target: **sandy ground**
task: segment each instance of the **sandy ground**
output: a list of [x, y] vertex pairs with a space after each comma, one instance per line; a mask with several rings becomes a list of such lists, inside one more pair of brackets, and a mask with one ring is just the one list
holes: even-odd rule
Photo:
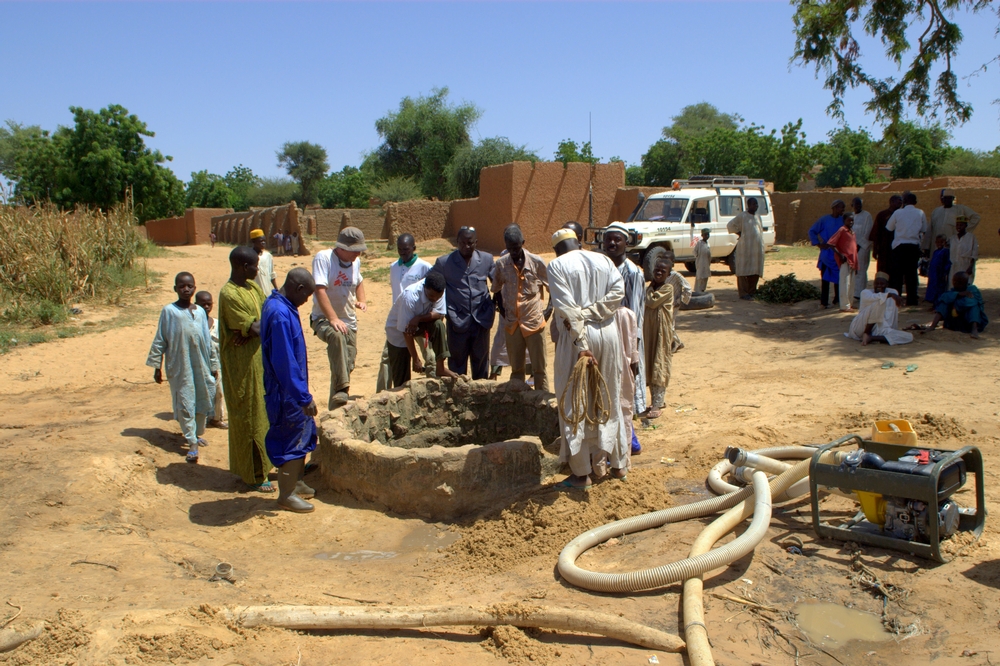
[[[18, 349], [0, 358], [0, 501], [0, 600], [24, 608], [12, 627], [39, 618], [50, 622], [44, 636], [0, 658], [10, 664], [198, 663], [203, 664], [361, 664], [576, 663], [609, 664], [684, 664], [683, 656], [652, 652], [601, 638], [502, 629], [487, 637], [472, 629], [344, 633], [241, 629], [228, 625], [214, 609], [257, 604], [490, 604], [522, 601], [610, 612], [675, 633], [680, 621], [679, 586], [633, 595], [590, 594], [562, 583], [554, 568], [559, 549], [580, 531], [613, 519], [707, 497], [704, 478], [727, 444], [751, 447], [829, 441], [850, 432], [867, 432], [876, 414], [910, 417], [925, 443], [943, 447], [980, 446], [987, 460], [986, 497], [990, 510], [998, 509], [998, 323], [979, 340], [944, 331], [920, 335], [909, 347], [866, 347], [842, 337], [850, 316], [806, 303], [790, 307], [739, 302], [733, 278], [717, 272], [710, 284], [720, 301], [714, 310], [680, 313], [677, 325], [687, 347], [676, 355], [667, 415], [639, 434], [644, 448], [627, 483], [603, 483], [584, 497], [543, 490], [479, 522], [448, 525], [389, 515], [321, 487], [311, 516], [273, 511], [273, 497], [247, 492], [227, 470], [226, 432], [209, 429], [200, 465], [186, 465], [166, 386], [155, 386], [144, 363], [160, 306], [172, 300], [169, 278], [131, 304], [142, 316], [138, 325]], [[863, 548], [859, 560], [902, 593], [885, 604], [852, 577], [852, 548], [814, 537], [807, 501], [777, 510], [767, 537], [757, 551], [706, 580], [706, 621], [719, 664], [800, 663], [977, 664], [1000, 659], [1000, 548], [988, 523], [985, 537], [944, 566], [876, 548]], [[898, 632], [894, 640], [833, 647], [807, 641], [790, 612], [797, 601], [823, 600], [880, 615]], [[624, 538], [586, 553], [581, 562], [598, 570], [619, 572], [683, 558], [702, 524], [695, 521]], [[369, 311], [360, 315], [360, 351], [352, 394], [372, 396], [389, 300], [388, 283], [368, 281]], [[228, 277], [227, 248], [190, 247], [149, 262], [152, 269], [169, 274], [192, 270], [200, 287], [216, 293]], [[312, 387], [322, 403], [329, 378], [324, 350], [309, 333]], [[816, 278], [814, 261], [783, 259], [769, 254], [766, 274]], [[1000, 263], [983, 262], [978, 281], [994, 316], [1000, 299]], [[236, 584], [208, 580], [220, 560], [234, 564]], [[778, 610], [756, 612], [712, 594], [746, 597]], [[303, 260], [278, 257], [275, 261], [281, 275]], [[786, 551], [790, 535], [801, 540], [803, 555]], [[902, 321], [928, 321], [926, 312], [906, 311]], [[366, 271], [390, 262], [383, 258], [367, 262]], [[3, 604], [0, 623], [17, 611]], [[967, 506], [974, 495], [967, 490], [958, 497]]]

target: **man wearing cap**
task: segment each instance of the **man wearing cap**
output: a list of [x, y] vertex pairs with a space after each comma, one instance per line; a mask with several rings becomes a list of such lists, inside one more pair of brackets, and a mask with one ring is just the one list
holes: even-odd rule
[[[843, 214], [846, 206], [842, 200], [838, 199], [831, 203], [831, 214], [822, 217], [814, 223], [808, 232], [812, 245], [820, 247], [820, 252], [817, 265], [821, 273], [821, 305], [825, 308], [830, 306], [829, 296], [830, 284], [834, 285], [834, 295], [833, 304], [839, 304], [841, 295], [839, 289], [840, 268], [837, 263], [834, 250], [827, 242], [843, 224]], [[850, 304], [851, 293], [842, 295]]]
[[[558, 331], [553, 377], [556, 396], [572, 395], [572, 386], [567, 390], [574, 366], [582, 357], [597, 366], [606, 384], [610, 401], [607, 421], [603, 423], [582, 419], [577, 423], [568, 422], [570, 402], [560, 400], [559, 417], [562, 439], [560, 459], [568, 463], [571, 475], [556, 487], [585, 489], [591, 485], [590, 473], [608, 461], [613, 477], [624, 478], [629, 464], [630, 436], [618, 402], [625, 363], [623, 348], [615, 315], [625, 296], [625, 286], [619, 271], [610, 258], [602, 253], [580, 251], [580, 244], [572, 230], [562, 229], [553, 234], [552, 241], [557, 257], [547, 266], [550, 293], [555, 313], [553, 329]], [[593, 413], [597, 396], [591, 391], [586, 396], [588, 413]]]
[[751, 197], [746, 200], [747, 211], [742, 211], [727, 224], [727, 232], [737, 235], [738, 239], [734, 252], [734, 267], [737, 278], [738, 295], [741, 300], [753, 300], [759, 280], [763, 273], [765, 256], [765, 249], [760, 218], [757, 214], [758, 204], [756, 198]]
[[955, 202], [955, 193], [953, 189], [947, 188], [941, 190], [940, 197], [941, 205], [932, 211], [930, 222], [930, 233], [925, 235], [921, 246], [925, 256], [929, 256], [934, 240], [938, 235], [942, 235], [947, 239], [951, 239], [956, 233], [955, 221], [959, 217], [966, 217], [967, 225], [966, 232], [973, 232], [982, 218], [979, 214], [967, 206]]
[[272, 291], [278, 289], [272, 255], [266, 248], [266, 238], [263, 229], [252, 229], [249, 234], [252, 246], [259, 258], [257, 275], [254, 279], [267, 297]]
[[489, 377], [489, 362], [490, 332], [493, 325], [495, 309], [487, 280], [492, 279], [493, 261], [492, 255], [477, 250], [477, 234], [473, 227], [462, 227], [458, 232], [456, 241], [457, 249], [449, 254], [438, 258], [433, 268], [446, 278], [447, 303], [447, 333], [450, 356], [448, 363], [450, 370], [457, 374], [466, 374], [471, 363], [471, 379], [484, 379]]
[[859, 301], [858, 314], [853, 318], [845, 337], [860, 341], [864, 347], [872, 342], [885, 343], [891, 345], [909, 344], [913, 339], [913, 334], [898, 329], [898, 309], [903, 300], [895, 289], [888, 288], [889, 274], [882, 272], [877, 272], [872, 289], [862, 290]]
[[642, 414], [646, 411], [645, 354], [643, 343], [643, 324], [645, 309], [645, 282], [643, 270], [626, 257], [629, 230], [621, 223], [615, 222], [605, 228], [602, 238], [602, 244], [604, 252], [616, 266], [622, 278], [625, 291], [622, 304], [636, 315], [638, 336], [639, 366], [635, 384], [634, 414]]
[[919, 305], [918, 286], [918, 264], [920, 259], [922, 238], [928, 234], [928, 222], [922, 210], [916, 207], [917, 197], [911, 192], [903, 192], [903, 207], [893, 213], [887, 222], [886, 229], [895, 233], [892, 245], [892, 268], [890, 272], [889, 286], [900, 293], [905, 282], [907, 307]]
[[341, 406], [348, 401], [351, 373], [354, 368], [357, 349], [357, 325], [356, 310], [366, 311], [367, 307], [363, 278], [360, 271], [360, 254], [367, 249], [362, 231], [355, 227], [345, 227], [340, 233], [335, 247], [317, 253], [313, 262], [313, 275], [315, 282], [315, 294], [311, 319], [311, 326], [316, 336], [326, 343], [331, 371], [330, 395], [328, 405], [331, 410]]

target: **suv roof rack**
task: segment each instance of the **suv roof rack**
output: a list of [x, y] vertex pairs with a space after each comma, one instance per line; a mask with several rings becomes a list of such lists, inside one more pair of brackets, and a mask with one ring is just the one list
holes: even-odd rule
[[698, 175], [694, 175], [686, 179], [676, 179], [671, 182], [674, 187], [706, 187], [731, 186], [756, 186], [764, 181], [757, 179], [751, 179], [745, 176]]

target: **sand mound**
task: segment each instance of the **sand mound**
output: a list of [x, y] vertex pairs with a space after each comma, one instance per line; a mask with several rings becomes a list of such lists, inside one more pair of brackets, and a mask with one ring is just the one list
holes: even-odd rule
[[39, 637], [24, 644], [10, 653], [0, 655], [0, 664], [8, 664], [12, 666], [25, 666], [39, 664], [48, 664], [54, 666], [68, 666], [78, 664], [81, 651], [90, 643], [91, 637], [90, 633], [84, 629], [82, 615], [78, 612], [65, 609], [59, 609], [56, 619], [47, 621], [46, 629]]
[[560, 652], [553, 647], [540, 642], [533, 637], [542, 634], [541, 630], [533, 629], [522, 630], [516, 627], [504, 625], [500, 626], [484, 628], [480, 634], [485, 638], [480, 644], [483, 648], [497, 656], [505, 659], [512, 664], [548, 664], [560, 656]]
[[626, 482], [608, 481], [596, 485], [589, 492], [548, 490], [514, 504], [463, 529], [463, 537], [449, 548], [444, 566], [450, 569], [457, 565], [463, 569], [493, 572], [509, 570], [527, 559], [538, 556], [555, 557], [568, 542], [586, 530], [620, 519], [666, 508], [674, 503], [664, 481], [672, 476], [668, 469], [632, 470]]
[[891, 413], [879, 410], [872, 412], [861, 411], [856, 413], [848, 413], [842, 419], [838, 426], [845, 428], [845, 435], [849, 432], [855, 432], [866, 437], [870, 436], [872, 425], [877, 420], [887, 420], [904, 419], [909, 421], [917, 434], [919, 443], [928, 444], [966, 437], [970, 433], [955, 418], [944, 415], [903, 413]]

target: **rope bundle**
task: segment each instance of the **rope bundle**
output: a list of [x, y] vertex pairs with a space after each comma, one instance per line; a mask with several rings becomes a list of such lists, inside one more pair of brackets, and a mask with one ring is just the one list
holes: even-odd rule
[[[608, 422], [611, 411], [611, 397], [605, 380], [596, 363], [590, 363], [590, 357], [583, 356], [578, 359], [571, 372], [570, 378], [559, 399], [559, 406], [567, 424], [571, 425], [573, 434], [576, 435], [579, 424], [585, 422], [589, 425], [600, 425]], [[569, 393], [569, 405], [565, 402]]]

